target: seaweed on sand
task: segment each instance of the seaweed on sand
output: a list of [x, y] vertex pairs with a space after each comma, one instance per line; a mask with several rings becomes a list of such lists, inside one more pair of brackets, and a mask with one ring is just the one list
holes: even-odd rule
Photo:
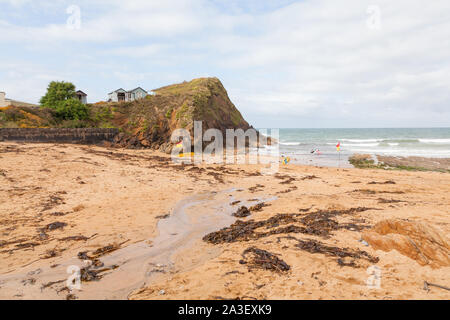
[[41, 290], [48, 288], [56, 284], [62, 283], [66, 281], [66, 279], [61, 280], [49, 282], [47, 283], [42, 285], [41, 288]]
[[359, 259], [363, 259], [372, 263], [378, 263], [379, 259], [378, 257], [374, 257], [365, 251], [349, 249], [350, 248], [341, 248], [333, 246], [330, 246], [316, 240], [310, 239], [304, 240], [298, 239], [292, 236], [286, 236], [284, 237], [278, 237], [278, 242], [282, 239], [295, 240], [296, 242], [295, 247], [313, 254], [319, 253], [338, 258], [336, 261], [339, 265], [344, 266], [358, 267], [354, 260], [347, 262], [344, 258]]
[[57, 206], [65, 203], [63, 198], [56, 194], [66, 194], [65, 193], [63, 190], [62, 192], [58, 192], [55, 194], [51, 195], [50, 196], [48, 200], [42, 204], [43, 208], [42, 207], [42, 211], [47, 211]]
[[291, 177], [289, 177], [289, 178], [279, 183], [282, 184], [291, 184], [294, 180], [295, 182], [295, 178]]
[[263, 190], [264, 186], [265, 185], [257, 184], [254, 186], [247, 189], [252, 193], [258, 192]]
[[121, 247], [121, 244], [111, 244], [95, 250], [92, 254], [88, 254], [88, 252], [84, 251], [78, 253], [78, 258], [82, 260], [89, 260], [93, 262], [94, 263], [100, 260], [97, 259], [102, 256], [117, 250]]
[[250, 207], [249, 210], [253, 212], [257, 212], [261, 211], [263, 207], [271, 206], [269, 205], [271, 204], [267, 204], [263, 202], [259, 203], [255, 205]]
[[233, 216], [243, 218], [241, 217], [246, 217], [250, 215], [252, 215], [251, 214], [248, 208], [244, 206], [241, 206], [236, 212], [232, 214]]
[[50, 259], [59, 256], [63, 250], [55, 248], [56, 249], [47, 250], [46, 253], [41, 259]]
[[121, 245], [127, 242], [127, 241], [120, 244], [113, 244], [97, 249], [93, 253], [89, 255], [86, 251], [77, 253], [80, 260], [85, 260], [90, 261], [90, 264], [80, 270], [81, 274], [81, 280], [85, 282], [94, 281], [99, 281], [102, 277], [101, 273], [119, 268], [116, 264], [108, 267], [104, 267], [104, 263], [100, 261], [99, 257], [107, 254], [117, 250], [121, 247]]
[[307, 180], [320, 179], [320, 178], [314, 175], [310, 175], [306, 176], [300, 179], [301, 180]]
[[246, 221], [238, 220], [228, 228], [224, 228], [218, 231], [210, 233], [203, 238], [204, 241], [214, 244], [229, 243], [240, 241], [244, 241], [255, 240], [270, 235], [266, 232], [255, 232], [256, 229], [264, 227], [267, 229], [274, 228], [281, 224], [292, 223], [296, 221], [292, 214], [279, 214], [264, 221], [257, 221], [252, 220]]
[[380, 182], [372, 181], [367, 184], [371, 185], [381, 184], [379, 185], [387, 184], [396, 184], [396, 182], [391, 180], [388, 180], [384, 182]]
[[331, 231], [335, 231], [340, 229], [355, 230], [360, 231], [368, 226], [363, 225], [339, 223], [331, 218], [339, 216], [348, 215], [354, 215], [354, 214], [370, 210], [374, 210], [371, 208], [360, 207], [356, 208], [352, 208], [347, 210], [320, 210], [306, 215], [300, 219], [300, 222], [307, 226], [317, 231], [314, 234], [326, 237], [330, 235]]
[[294, 185], [287, 189], [285, 190], [279, 191], [275, 194], [284, 194], [289, 193], [298, 189], [298, 187]]
[[211, 176], [219, 183], [224, 183], [224, 180], [222, 175], [216, 172], [208, 172], [207, 175]]
[[245, 250], [242, 254], [243, 260], [239, 260], [241, 264], [246, 264], [250, 272], [253, 269], [257, 269], [270, 270], [276, 272], [285, 272], [290, 270], [290, 266], [284, 261], [277, 257], [276, 255], [265, 250], [259, 249], [255, 247], [250, 247]]
[[[205, 241], [214, 244], [229, 243], [241, 241], [246, 241], [255, 240], [273, 235], [280, 234], [299, 233], [318, 236], [326, 238], [330, 236], [332, 232], [341, 229], [345, 229], [353, 231], [361, 230], [369, 226], [351, 223], [351, 224], [338, 223], [333, 217], [344, 215], [351, 215], [372, 209], [361, 207], [346, 210], [320, 210], [306, 215], [296, 214], [278, 214], [266, 220], [257, 221], [251, 220], [246, 221], [238, 220], [231, 226], [209, 234], [202, 238]], [[258, 232], [257, 229], [263, 229]]]
[[86, 282], [93, 281], [97, 281], [101, 279], [102, 277], [103, 276], [99, 275], [100, 271], [94, 270], [92, 270], [90, 266], [89, 267], [85, 267], [80, 270], [81, 277], [81, 281]]
[[407, 201], [392, 199], [388, 199], [380, 198], [378, 199], [379, 203], [384, 204], [389, 204], [396, 203], [407, 202]]
[[79, 236], [72, 236], [66, 237], [59, 239], [62, 241], [87, 241], [89, 238], [85, 236], [77, 235]]
[[15, 251], [24, 250], [34, 250], [34, 246], [35, 247], [40, 245], [40, 243], [32, 242], [24, 242], [29, 240], [18, 240], [20, 241], [6, 242], [0, 242], [0, 248], [7, 245], [17, 243], [13, 249], [8, 249], [0, 251], [0, 253], [6, 253], [11, 254], [15, 252]]
[[93, 252], [93, 254], [95, 257], [99, 257], [111, 252], [115, 251], [119, 249], [121, 245], [119, 244], [112, 244], [98, 249]]
[[40, 230], [43, 232], [48, 231], [52, 231], [57, 229], [61, 229], [68, 225], [66, 224], [68, 223], [60, 222], [55, 222], [47, 225], [43, 228]]

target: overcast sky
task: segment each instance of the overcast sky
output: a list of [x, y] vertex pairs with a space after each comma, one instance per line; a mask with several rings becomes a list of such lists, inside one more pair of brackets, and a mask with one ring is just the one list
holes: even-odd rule
[[89, 102], [105, 100], [108, 93], [120, 87], [131, 89], [139, 86], [149, 90], [165, 85], [199, 77], [216, 76], [222, 81], [231, 99], [249, 122], [256, 127], [421, 127], [450, 126], [450, 0], [304, 0], [300, 1], [282, 0], [137, 0], [131, 1], [97, 0], [76, 1], [0, 0], [0, 91], [6, 91], [9, 98], [36, 103], [45, 92], [48, 82], [55, 80], [71, 81], [88, 95]]

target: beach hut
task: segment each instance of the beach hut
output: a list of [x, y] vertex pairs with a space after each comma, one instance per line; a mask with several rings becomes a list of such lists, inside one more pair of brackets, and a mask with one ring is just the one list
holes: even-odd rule
[[75, 94], [77, 98], [81, 103], [86, 104], [87, 104], [87, 94], [80, 90], [78, 90]]
[[148, 92], [140, 87], [135, 88], [135, 89], [127, 91], [122, 88], [116, 90], [108, 94], [108, 101], [114, 102], [127, 101], [133, 101], [139, 99], [145, 98], [148, 94]]

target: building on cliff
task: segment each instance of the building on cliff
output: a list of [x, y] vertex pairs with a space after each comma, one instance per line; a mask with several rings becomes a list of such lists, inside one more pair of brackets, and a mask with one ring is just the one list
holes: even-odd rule
[[5, 107], [10, 105], [11, 103], [12, 102], [8, 99], [6, 99], [6, 93], [4, 92], [0, 92], [0, 107]]
[[0, 92], [0, 107], [16, 106], [17, 107], [28, 107], [33, 108], [38, 107], [37, 105], [29, 103], [6, 98], [6, 93], [1, 91]]
[[132, 90], [128, 91], [127, 91], [121, 88], [114, 91], [108, 94], [108, 102], [132, 101], [139, 99], [145, 98], [148, 94], [148, 92], [140, 87], [138, 87]]
[[75, 94], [77, 99], [82, 103], [85, 104], [87, 104], [87, 94], [80, 90], [78, 90]]

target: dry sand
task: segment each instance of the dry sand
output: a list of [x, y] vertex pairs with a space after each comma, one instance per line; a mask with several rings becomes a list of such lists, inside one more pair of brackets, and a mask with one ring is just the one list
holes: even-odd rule
[[[433, 286], [424, 289], [424, 281], [449, 287], [450, 174], [444, 173], [325, 168], [290, 165], [281, 166], [277, 176], [261, 175], [259, 165], [202, 165], [198, 166], [173, 164], [166, 155], [146, 150], [122, 150], [88, 146], [45, 144], [19, 144], [2, 142], [0, 148], [0, 299], [48, 298], [117, 299], [450, 299], [450, 291]], [[269, 204], [242, 220], [264, 221], [280, 214], [288, 214], [286, 220], [270, 223], [249, 232], [247, 238], [228, 243], [213, 244], [202, 240], [203, 236], [231, 224], [236, 220], [229, 215], [243, 205], [249, 206], [263, 202]], [[96, 281], [82, 282], [82, 289], [69, 292], [65, 284], [67, 265], [85, 263], [76, 256], [83, 251], [93, 261], [99, 261], [105, 266], [86, 270], [103, 270]], [[252, 247], [268, 251], [289, 265], [289, 271], [252, 268], [250, 254], [243, 255], [244, 250]], [[377, 270], [380, 289], [366, 286], [373, 270]], [[389, 230], [371, 227], [386, 220], [393, 221]], [[336, 255], [321, 253], [325, 247]], [[370, 245], [360, 242], [363, 237]], [[89, 271], [84, 279], [89, 280]]]

